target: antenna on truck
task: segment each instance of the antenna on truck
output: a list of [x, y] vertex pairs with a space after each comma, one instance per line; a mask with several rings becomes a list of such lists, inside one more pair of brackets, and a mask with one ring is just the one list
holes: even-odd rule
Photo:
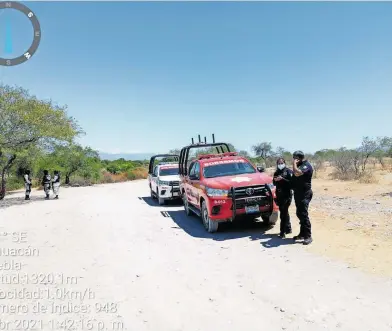
[[[206, 135], [205, 137], [204, 135], [204, 142], [202, 141], [201, 136], [202, 135], [198, 134], [198, 143], [196, 143], [197, 144], [208, 144], [207, 139]], [[215, 144], [215, 135], [216, 134], [212, 133], [212, 143]], [[191, 144], [195, 146], [195, 140], [192, 136], [191, 140]], [[223, 150], [222, 151], [223, 153]]]

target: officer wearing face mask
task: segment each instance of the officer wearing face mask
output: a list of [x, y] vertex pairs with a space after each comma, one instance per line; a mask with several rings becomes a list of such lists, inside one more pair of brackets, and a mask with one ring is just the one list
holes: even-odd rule
[[312, 241], [311, 225], [308, 213], [309, 204], [312, 199], [313, 195], [311, 184], [313, 172], [313, 169], [310, 163], [305, 159], [305, 154], [301, 151], [297, 151], [293, 153], [293, 170], [294, 174], [293, 181], [294, 197], [297, 210], [296, 214], [300, 221], [300, 233], [292, 239], [297, 240], [303, 240], [303, 244], [306, 245], [310, 244]]
[[276, 202], [279, 208], [280, 214], [280, 237], [285, 238], [287, 233], [288, 234], [292, 233], [292, 231], [289, 213], [289, 208], [291, 204], [292, 200], [291, 179], [292, 181], [293, 174], [292, 170], [286, 167], [285, 159], [281, 158], [277, 160], [277, 168], [274, 174], [273, 179], [273, 183], [276, 187]]

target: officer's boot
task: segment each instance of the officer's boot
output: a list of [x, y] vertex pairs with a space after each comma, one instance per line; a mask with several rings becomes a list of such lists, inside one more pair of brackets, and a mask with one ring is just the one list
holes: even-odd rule
[[297, 241], [298, 240], [304, 240], [305, 239], [301, 232], [299, 234], [293, 237], [293, 240]]
[[311, 244], [313, 240], [312, 239], [311, 237], [304, 239], [303, 244], [303, 245], [307, 245]]
[[48, 200], [49, 200], [49, 194], [46, 194], [46, 195], [45, 199]]
[[59, 199], [58, 195], [56, 195], [54, 199]]
[[29, 195], [25, 195], [25, 200], [30, 200], [30, 199]]

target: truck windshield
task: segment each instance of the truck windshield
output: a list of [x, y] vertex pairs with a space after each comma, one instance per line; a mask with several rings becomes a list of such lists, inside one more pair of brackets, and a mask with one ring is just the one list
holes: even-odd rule
[[207, 178], [211, 178], [225, 176], [239, 175], [242, 174], [256, 173], [256, 171], [250, 163], [246, 162], [237, 162], [233, 163], [229, 163], [213, 165], [208, 166], [204, 167], [203, 172], [204, 177]]
[[159, 176], [165, 176], [178, 175], [179, 173], [179, 168], [161, 168], [159, 172]]

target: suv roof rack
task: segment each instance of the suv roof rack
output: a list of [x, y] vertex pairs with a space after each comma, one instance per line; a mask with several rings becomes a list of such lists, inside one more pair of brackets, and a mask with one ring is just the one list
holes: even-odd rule
[[[228, 143], [222, 142], [215, 142], [215, 136], [216, 135], [212, 134], [212, 138], [213, 142], [208, 144], [205, 136], [204, 138], [204, 142], [201, 141], [200, 135], [198, 135], [198, 143], [194, 143], [194, 138], [191, 139], [192, 143], [182, 148], [180, 153], [179, 160], [179, 175], [187, 175], [188, 170], [187, 167], [189, 157], [189, 153], [191, 149], [213, 147], [215, 147], [218, 153], [219, 154], [207, 154], [209, 155], [213, 155], [213, 157], [220, 157], [216, 155], [222, 155], [226, 153], [231, 153], [230, 152], [230, 148]], [[226, 152], [225, 151], [226, 148]]]
[[[149, 172], [147, 173], [152, 174], [153, 172], [153, 170], [156, 157], [157, 158], [168, 158], [170, 157], [174, 159], [174, 160], [175, 161], [170, 163], [175, 163], [178, 162], [179, 158], [179, 155], [175, 154], [159, 154], [155, 155], [150, 158], [149, 167]], [[162, 164], [161, 162], [158, 164]], [[165, 162], [164, 160], [163, 162]], [[171, 162], [167, 162], [169, 163]]]

